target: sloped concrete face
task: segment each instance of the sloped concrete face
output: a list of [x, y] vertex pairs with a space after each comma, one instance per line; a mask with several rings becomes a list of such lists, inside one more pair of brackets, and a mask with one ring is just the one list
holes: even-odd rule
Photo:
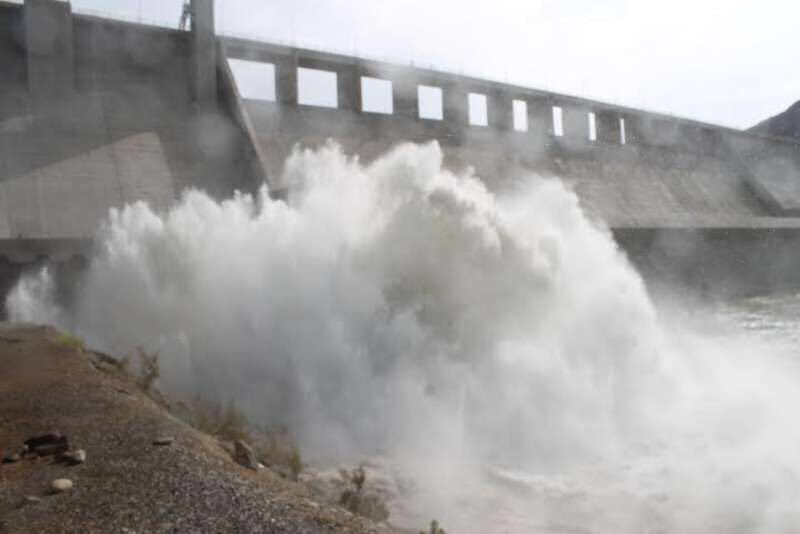
[[[184, 189], [191, 187], [203, 189], [219, 198], [231, 195], [235, 189], [251, 189], [254, 183], [244, 155], [243, 132], [224, 108], [200, 108], [193, 93], [192, 72], [193, 67], [191, 34], [85, 17], [67, 17], [74, 28], [73, 34], [59, 33], [54, 41], [33, 44], [41, 54], [33, 56], [25, 38], [20, 44], [12, 37], [34, 17], [49, 19], [51, 4], [58, 4], [61, 11], [67, 3], [36, 0], [23, 7], [0, 4], [0, 71], [18, 74], [0, 86], [0, 240], [90, 240], [110, 208], [141, 200], [159, 209], [166, 209]], [[62, 61], [62, 56], [46, 54], [68, 37], [74, 47], [70, 91], [31, 90], [29, 84], [45, 84], [49, 78], [30, 78], [30, 61]], [[217, 100], [217, 88], [213, 85], [213, 99]]]
[[779, 212], [795, 216], [800, 215], [800, 170], [793, 158], [785, 157], [777, 157], [773, 159], [755, 162], [751, 167], [753, 178], [754, 190], [761, 199]]
[[800, 216], [800, 144], [759, 142], [754, 144], [752, 149], [753, 157], [743, 159], [743, 164], [748, 172], [749, 183], [754, 194], [774, 212], [787, 216]]
[[[344, 110], [287, 107], [268, 102], [250, 100], [245, 102], [269, 170], [278, 188], [288, 188], [292, 185], [279, 183], [284, 163], [295, 145], [317, 147], [332, 137], [349, 153], [368, 163], [398, 143], [407, 141], [422, 142], [437, 140], [442, 146], [447, 163], [455, 170], [473, 166], [489, 187], [498, 191], [513, 189], [520, 177], [527, 174], [560, 178], [576, 191], [583, 207], [590, 216], [613, 228], [746, 228], [800, 226], [800, 221], [781, 208], [772, 206], [755, 193], [749, 169], [757, 169], [759, 160], [768, 169], [789, 179], [800, 166], [789, 162], [782, 171], [775, 165], [777, 160], [757, 154], [750, 158], [742, 147], [740, 153], [705, 154], [647, 145], [620, 145], [619, 130], [613, 122], [607, 125], [614, 142], [582, 140], [562, 139], [529, 127], [527, 132], [489, 130], [477, 127], [465, 128], [459, 137], [451, 137], [440, 123], [410, 119], [404, 116], [376, 116]], [[582, 120], [589, 120], [581, 113]]]

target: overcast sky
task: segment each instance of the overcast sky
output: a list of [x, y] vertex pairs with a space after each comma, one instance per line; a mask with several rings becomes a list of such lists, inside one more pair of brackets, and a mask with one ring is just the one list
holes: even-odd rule
[[[332, 49], [446, 69], [693, 118], [736, 127], [748, 127], [800, 100], [800, 0], [398, 0], [217, 0], [218, 29], [223, 33], [242, 34], [266, 40], [292, 41], [313, 48]], [[182, 0], [73, 0], [73, 6], [177, 23]]]

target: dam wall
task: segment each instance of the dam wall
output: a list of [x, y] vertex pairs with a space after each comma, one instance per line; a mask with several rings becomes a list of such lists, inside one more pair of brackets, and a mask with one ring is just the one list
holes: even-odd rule
[[[213, 0], [192, 0], [194, 19], [190, 30], [169, 29], [72, 13], [69, 3], [50, 0], [25, 0], [23, 5], [0, 2], [0, 238], [0, 292], [4, 292], [23, 268], [52, 261], [73, 273], [90, 253], [92, 237], [109, 209], [140, 200], [164, 210], [187, 188], [199, 188], [220, 199], [267, 184], [273, 195], [291, 200], [294, 184], [282, 181], [283, 162], [295, 147], [316, 147], [332, 138], [367, 164], [399, 143], [436, 141], [442, 146], [446, 166], [456, 171], [472, 166], [492, 191], [509, 192], [530, 176], [557, 177], [573, 189], [586, 213], [608, 229], [642, 271], [673, 274], [681, 280], [730, 288], [746, 273], [757, 287], [776, 287], [794, 278], [800, 264], [800, 145], [789, 141], [627, 107], [461, 75], [215, 34]], [[273, 94], [260, 98], [243, 94], [233, 67], [236, 61], [266, 67]], [[317, 87], [309, 86], [309, 76], [317, 78]], [[320, 85], [329, 92], [320, 101]]]
[[[234, 38], [223, 38], [227, 58], [271, 66], [274, 99], [248, 99], [245, 103], [270, 176], [275, 178], [277, 188], [291, 188], [291, 184], [278, 184], [283, 162], [295, 145], [316, 146], [331, 138], [367, 162], [401, 141], [439, 141], [450, 166], [457, 168], [472, 166], [491, 188], [511, 187], [521, 173], [558, 176], [573, 186], [586, 210], [614, 228], [739, 228], [796, 225], [792, 217], [800, 212], [800, 145], [718, 126], [575, 97], [452, 74]], [[333, 80], [328, 104], [303, 102], [302, 71], [322, 73]], [[424, 116], [422, 90], [438, 90], [439, 117]], [[385, 108], [376, 111], [366, 92], [377, 79], [384, 84]]]

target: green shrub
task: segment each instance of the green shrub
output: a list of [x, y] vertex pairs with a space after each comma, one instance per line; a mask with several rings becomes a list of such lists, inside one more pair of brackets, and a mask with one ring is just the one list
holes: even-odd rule
[[377, 494], [361, 493], [350, 490], [346, 490], [342, 493], [340, 504], [353, 513], [377, 522], [382, 522], [387, 520], [390, 515], [387, 504], [383, 498]]
[[160, 353], [156, 352], [152, 354], [147, 354], [142, 348], [137, 348], [140, 364], [139, 375], [137, 379], [138, 386], [146, 393], [150, 392], [154, 383], [160, 376], [160, 362], [159, 364]]
[[231, 401], [224, 407], [217, 403], [213, 403], [197, 398], [194, 403], [192, 409], [194, 416], [191, 421], [192, 425], [202, 431], [225, 441], [232, 441], [242, 440], [250, 443], [251, 441], [248, 429], [250, 425], [245, 415], [236, 407], [235, 403]]
[[241, 440], [251, 445], [258, 461], [274, 470], [286, 478], [297, 481], [304, 468], [304, 464], [300, 450], [285, 427], [272, 428], [256, 428], [238, 408], [232, 400], [224, 406], [219, 403], [196, 397], [190, 404], [181, 418], [199, 430], [223, 441], [232, 442]]
[[224, 410], [216, 432], [217, 436], [226, 441], [234, 441], [241, 440], [249, 442], [250, 436], [248, 431], [249, 423], [245, 415], [238, 409], [232, 400]]
[[131, 373], [130, 368], [130, 357], [126, 355], [126, 356], [120, 359], [115, 361], [114, 365], [115, 365], [119, 373], [125, 376], [130, 377]]
[[360, 493], [363, 489], [366, 479], [366, 471], [363, 465], [361, 465], [349, 471], [340, 468], [339, 472], [341, 477], [346, 483], [351, 485], [355, 491]]
[[366, 471], [363, 465], [348, 471], [342, 468], [339, 472], [344, 482], [350, 486], [342, 492], [340, 499], [340, 504], [353, 513], [379, 522], [386, 521], [389, 517], [390, 513], [384, 498], [376, 493], [370, 493], [365, 490], [366, 478]]
[[85, 345], [84, 340], [80, 338], [69, 333], [62, 333], [56, 338], [55, 343], [60, 346], [74, 350], [78, 352], [83, 352], [85, 349]]
[[289, 459], [289, 467], [292, 477], [293, 481], [298, 481], [301, 473], [304, 467], [303, 463], [299, 449], [295, 446], [293, 446]]
[[108, 372], [112, 372], [120, 376], [127, 378], [131, 378], [130, 367], [130, 356], [125, 356], [124, 358], [120, 359], [102, 352], [94, 350], [88, 351], [99, 368]]
[[281, 427], [277, 429], [262, 429], [258, 437], [255, 441], [255, 449], [256, 455], [260, 462], [279, 471], [286, 469], [286, 474], [293, 480], [297, 481], [304, 467], [300, 451], [286, 429]]
[[428, 532], [422, 531], [420, 531], [420, 534], [446, 534], [446, 532], [441, 528], [436, 520], [432, 520], [429, 531]]

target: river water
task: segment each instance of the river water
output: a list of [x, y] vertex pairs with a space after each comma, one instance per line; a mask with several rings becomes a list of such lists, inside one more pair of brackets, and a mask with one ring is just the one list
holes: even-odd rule
[[[719, 532], [762, 533], [798, 531], [797, 514], [779, 504], [785, 499], [776, 492], [797, 497], [800, 491], [794, 455], [799, 406], [789, 406], [782, 416], [766, 406], [739, 400], [723, 408], [725, 422], [707, 431], [721, 440], [684, 436], [684, 451], [676, 454], [666, 442], [645, 444], [623, 456], [619, 463], [597, 462], [558, 472], [517, 470], [500, 465], [481, 467], [479, 479], [453, 490], [461, 507], [452, 519], [453, 532], [562, 533], [584, 534], [614, 532]], [[724, 380], [738, 381], [742, 390], [754, 389], [779, 405], [795, 398], [800, 387], [797, 370], [800, 359], [800, 294], [754, 296], [707, 303], [667, 298], [660, 304], [674, 327], [680, 329], [696, 342], [698, 335], [706, 346], [726, 347], [730, 352], [723, 365], [734, 369], [740, 356], [762, 358], [787, 372], [790, 378], [779, 386], [763, 368], [752, 375], [726, 374]], [[376, 461], [377, 471], [395, 474], [389, 477], [387, 487], [394, 487], [398, 496], [394, 518], [408, 526], [422, 523], [421, 509], [434, 517], [442, 496], [402, 491], [404, 468]], [[785, 458], [771, 457], [757, 438], [744, 447], [748, 452], [731, 454], [728, 446], [740, 447], [772, 423], [764, 425], [757, 419], [778, 417], [777, 439], [786, 443], [773, 449], [789, 455]], [[695, 484], [700, 491], [687, 491], [683, 484]], [[787, 387], [787, 391], [768, 391], [774, 387]], [[695, 470], [688, 479], [684, 470]], [[727, 400], [715, 399], [723, 407]]]
[[720, 321], [736, 329], [763, 340], [773, 346], [795, 353], [800, 357], [800, 294], [787, 294], [750, 297], [719, 303], [712, 308], [712, 312], [718, 317]]

